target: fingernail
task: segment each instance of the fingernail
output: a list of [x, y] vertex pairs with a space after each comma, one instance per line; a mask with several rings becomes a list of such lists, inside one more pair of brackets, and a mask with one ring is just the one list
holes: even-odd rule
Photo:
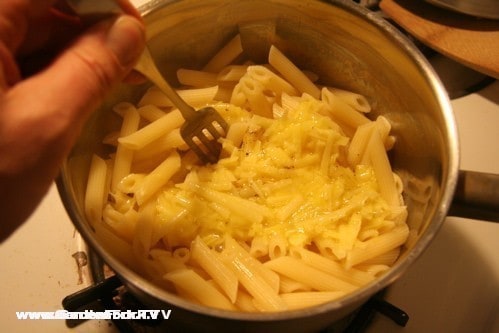
[[145, 32], [142, 24], [135, 18], [131, 16], [124, 15], [119, 17], [112, 25], [108, 33], [106, 42], [107, 46], [111, 49], [118, 59], [122, 66], [127, 67], [135, 63], [142, 51], [145, 43]]

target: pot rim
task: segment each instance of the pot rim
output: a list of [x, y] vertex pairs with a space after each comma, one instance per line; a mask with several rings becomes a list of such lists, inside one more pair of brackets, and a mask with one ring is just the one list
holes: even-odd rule
[[[448, 145], [449, 157], [447, 163], [447, 173], [442, 175], [442, 194], [440, 203], [434, 213], [426, 229], [420, 237], [417, 243], [409, 252], [406, 258], [392, 266], [387, 273], [355, 291], [333, 301], [311, 307], [281, 312], [261, 313], [250, 313], [239, 311], [222, 310], [192, 303], [153, 284], [118, 260], [102, 247], [96, 238], [92, 229], [77, 212], [76, 203], [71, 200], [68, 191], [70, 181], [65, 174], [60, 174], [56, 181], [57, 187], [64, 206], [74, 225], [93, 250], [112, 268], [125, 284], [141, 291], [162, 303], [204, 315], [231, 320], [270, 322], [271, 321], [302, 318], [332, 311], [362, 302], [389, 285], [401, 276], [426, 249], [442, 225], [453, 197], [457, 182], [459, 166], [459, 147], [456, 123], [448, 95], [442, 83], [427, 60], [412, 42], [387, 21], [377, 14], [348, 0], [330, 0], [322, 1], [340, 8], [365, 19], [401, 48], [407, 56], [412, 59], [423, 74], [435, 95], [446, 125], [445, 134]], [[138, 8], [141, 14], [145, 16], [164, 5], [176, 1], [168, 0], [153, 0]]]

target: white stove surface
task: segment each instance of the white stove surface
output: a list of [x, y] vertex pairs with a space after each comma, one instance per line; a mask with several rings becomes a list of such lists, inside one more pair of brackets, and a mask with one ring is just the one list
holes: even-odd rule
[[[408, 313], [410, 318], [406, 327], [402, 329], [381, 315], [377, 315], [373, 325], [368, 329], [369, 333], [389, 332], [412, 333], [428, 332], [481, 333], [499, 333], [499, 223], [494, 223], [447, 216], [443, 227], [431, 245], [417, 262], [391, 287], [387, 300]], [[67, 328], [64, 320], [17, 320], [16, 311], [54, 311], [62, 309], [61, 301], [66, 296], [80, 290], [87, 285], [88, 281], [80, 281], [76, 262], [72, 255], [82, 247], [80, 239], [67, 215], [54, 185], [33, 215], [12, 237], [0, 245], [0, 262], [2, 266], [0, 277], [0, 326], [4, 332], [117, 332], [111, 323], [104, 321], [89, 321], [75, 328]], [[461, 169], [499, 174], [499, 129], [499, 80], [478, 93], [472, 94], [452, 101], [457, 120], [461, 144]], [[136, 4], [144, 3], [148, 0], [134, 0]]]

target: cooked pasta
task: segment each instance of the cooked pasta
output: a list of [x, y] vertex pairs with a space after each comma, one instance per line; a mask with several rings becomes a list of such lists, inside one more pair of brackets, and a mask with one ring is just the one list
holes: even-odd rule
[[217, 74], [208, 72], [192, 70], [182, 68], [177, 71], [177, 78], [181, 84], [193, 87], [200, 88], [214, 86], [217, 84]]
[[198, 236], [192, 243], [192, 252], [193, 258], [210, 276], [219, 286], [230, 300], [233, 304], [236, 301], [238, 288], [238, 280], [236, 274], [229, 269], [217, 256], [219, 255], [210, 249]]
[[225, 67], [230, 64], [243, 52], [240, 35], [238, 34], [233, 38], [221, 49], [208, 61], [204, 68], [205, 71], [210, 72], [218, 73]]
[[87, 184], [84, 204], [85, 208], [85, 213], [87, 218], [91, 224], [97, 223], [102, 220], [102, 215], [104, 206], [106, 199], [106, 190], [108, 167], [105, 160], [94, 154], [92, 157]]
[[[130, 173], [133, 159], [133, 150], [126, 147], [121, 143], [118, 144], [115, 157], [112, 177], [111, 188], [115, 190], [119, 181]], [[139, 126], [140, 118], [139, 114], [136, 108], [131, 105], [127, 105], [126, 108], [122, 108], [123, 114], [123, 118], [122, 127], [120, 133], [120, 137], [124, 137], [136, 132]]]
[[167, 273], [164, 278], [175, 284], [176, 288], [178, 288], [200, 302], [201, 304], [218, 308], [229, 310], [234, 310], [235, 306], [216, 288], [194, 271], [191, 269], [180, 269]]
[[303, 73], [300, 69], [293, 64], [291, 60], [286, 57], [279, 49], [274, 46], [271, 46], [269, 54], [269, 62], [282, 76], [302, 93], [306, 93], [318, 99], [320, 96], [320, 89], [309, 79], [307, 75]]
[[346, 103], [355, 109], [360, 112], [367, 113], [371, 111], [371, 107], [365, 96], [349, 91], [341, 89], [335, 88], [328, 88], [332, 93], [342, 99]]
[[[85, 199], [85, 212], [91, 223], [104, 233], [114, 249], [124, 246], [133, 259], [127, 258], [129, 265], [155, 283], [193, 302], [232, 311], [283, 311], [322, 304], [345, 296], [382, 275], [397, 259], [411, 231], [406, 224], [407, 212], [401, 195], [404, 184], [392, 170], [386, 152], [395, 142], [389, 121], [381, 116], [373, 120], [366, 116], [371, 110], [367, 97], [334, 87], [320, 86], [310, 73], [302, 71], [274, 46], [270, 48], [268, 64], [254, 65], [232, 63], [242, 52], [240, 38], [236, 35], [202, 70], [180, 69], [177, 73], [183, 86], [181, 92], [191, 105], [212, 105], [230, 124], [226, 137], [221, 139], [223, 150], [216, 164], [202, 165], [181, 139], [179, 129], [184, 120], [166, 96], [153, 87], [146, 92], [137, 107], [127, 103], [118, 105], [115, 110], [124, 119], [120, 133], [114, 132], [105, 138], [105, 143], [116, 146], [116, 152], [104, 158], [95, 155], [92, 160]], [[117, 239], [109, 236], [110, 229]]]

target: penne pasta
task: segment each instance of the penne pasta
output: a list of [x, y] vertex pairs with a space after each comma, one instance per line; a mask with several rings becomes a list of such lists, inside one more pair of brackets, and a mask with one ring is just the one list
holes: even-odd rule
[[[398, 258], [400, 254], [400, 248], [396, 248], [392, 250], [391, 250], [371, 259], [367, 260], [363, 262], [363, 265], [384, 265], [389, 267], [393, 265]], [[361, 268], [359, 269], [366, 270], [362, 268]]]
[[134, 151], [133, 161], [135, 164], [152, 160], [159, 156], [160, 158], [173, 149], [187, 150], [187, 145], [181, 136], [179, 127], [162, 136], [156, 140], [148, 144], [141, 149]]
[[390, 251], [403, 245], [407, 238], [409, 233], [409, 228], [405, 225], [395, 227], [392, 231], [373, 238], [365, 242], [360, 246], [358, 246], [348, 253], [346, 258], [345, 265], [347, 269], [352, 267], [365, 261], [377, 257], [382, 254]]
[[236, 275], [228, 268], [222, 262], [214, 251], [209, 249], [207, 245], [197, 236], [192, 245], [192, 257], [210, 276], [224, 292], [231, 302], [235, 304], [238, 290], [238, 280]]
[[249, 66], [247, 69], [248, 76], [261, 83], [266, 90], [271, 92], [280, 96], [284, 93], [291, 95], [297, 96], [298, 92], [292, 85], [282, 78], [271, 71], [267, 68], [263, 66]]
[[230, 124], [226, 137], [220, 139], [222, 150], [218, 163], [202, 165], [196, 155], [187, 147], [179, 131], [185, 120], [168, 98], [156, 87], [149, 88], [136, 106], [126, 102], [117, 104], [112, 110], [122, 118], [121, 128], [115, 129], [103, 139], [114, 150], [104, 159], [94, 154], [91, 162], [84, 201], [86, 216], [98, 234], [121, 260], [159, 286], [197, 304], [231, 311], [270, 312], [293, 310], [333, 301], [370, 283], [390, 269], [404, 251], [403, 245], [416, 239], [420, 223], [417, 215], [408, 218], [403, 195], [404, 191], [416, 192], [413, 204], [425, 206], [432, 190], [422, 182], [406, 182], [392, 170], [387, 152], [396, 142], [390, 122], [382, 115], [373, 120], [365, 116], [372, 109], [366, 97], [360, 94], [324, 85], [316, 73], [301, 70], [275, 46], [270, 47], [267, 64], [234, 64], [243, 51], [239, 34], [230, 41], [201, 69], [180, 68], [176, 73], [182, 89], [177, 90], [187, 103], [196, 107], [213, 106]]
[[98, 156], [94, 154], [92, 158], [86, 187], [84, 203], [85, 211], [85, 215], [92, 225], [101, 222], [104, 205], [106, 201], [106, 188], [108, 167], [105, 161]]
[[217, 80], [219, 81], [238, 82], [247, 72], [247, 70], [249, 66], [245, 65], [231, 65], [226, 67], [219, 72], [217, 76]]
[[117, 147], [118, 145], [118, 140], [120, 136], [120, 131], [114, 131], [109, 133], [103, 138], [102, 142], [103, 144], [112, 146]]
[[185, 247], [179, 247], [174, 250], [172, 254], [172, 257], [180, 261], [185, 263], [189, 261], [190, 257], [190, 249]]
[[379, 276], [389, 270], [390, 266], [381, 264], [368, 264], [362, 263], [364, 264], [357, 265], [358, 269], [362, 270], [369, 274], [373, 276]]
[[217, 87], [218, 87], [217, 92], [213, 98], [213, 100], [223, 102], [230, 103], [234, 89], [235, 89], [236, 83], [232, 82], [228, 82], [220, 81]]
[[321, 92], [321, 96], [323, 101], [328, 105], [332, 116], [336, 119], [345, 124], [351, 128], [355, 129], [362, 125], [366, 124], [371, 121], [361, 113], [357, 111], [345, 102], [331, 92], [327, 88], [323, 88]]
[[309, 292], [299, 292], [285, 293], [281, 294], [281, 298], [287, 306], [289, 310], [298, 309], [319, 305], [339, 298], [345, 295], [346, 293], [342, 291], [325, 292], [323, 291], [311, 291]]
[[267, 238], [262, 236], [258, 236], [260, 237], [255, 237], [252, 239], [249, 254], [253, 257], [257, 258], [267, 256], [269, 253], [269, 242]]
[[248, 103], [249, 107], [253, 113], [265, 117], [271, 117], [272, 113], [272, 102], [271, 98], [266, 96], [264, 91], [265, 87], [258, 81], [246, 76], [240, 80], [239, 84], [241, 92], [244, 96], [244, 100]]
[[202, 304], [213, 307], [228, 310], [235, 310], [235, 308], [229, 300], [223, 295], [212, 285], [192, 270], [188, 269], [181, 269], [183, 270], [178, 270], [165, 274], [164, 278], [169, 281], [173, 282], [175, 286], [198, 301]]
[[[214, 86], [198, 88], [186, 89], [177, 89], [176, 91], [181, 98], [188, 104], [194, 107], [200, 107], [212, 102], [215, 98], [218, 91], [218, 86], [214, 85]], [[148, 90], [139, 103], [140, 108], [141, 107], [149, 105], [154, 105], [161, 108], [170, 108], [174, 107], [172, 101], [161, 91], [157, 87], [153, 86]]]
[[111, 227], [115, 231], [117, 235], [130, 242], [132, 241], [135, 233], [135, 230], [138, 218], [138, 212], [132, 209], [127, 210], [126, 212], [122, 212], [115, 210], [112, 206], [107, 204], [103, 211], [103, 221]]
[[358, 165], [361, 161], [365, 159], [364, 156], [372, 133], [376, 125], [373, 121], [365, 124], [358, 126], [348, 148], [348, 153], [347, 160], [349, 165], [353, 166]]
[[235, 305], [239, 310], [247, 312], [258, 312], [258, 310], [254, 304], [253, 300], [254, 300], [252, 296], [247, 293], [244, 289], [239, 289]]
[[264, 265], [274, 271], [287, 277], [310, 287], [318, 291], [340, 291], [349, 292], [357, 288], [352, 284], [346, 282], [315, 268], [310, 267], [303, 262], [295, 258], [287, 256], [284, 256], [268, 261]]
[[136, 233], [134, 234], [134, 238], [132, 242], [132, 247], [135, 257], [143, 259], [148, 258], [150, 249], [151, 249], [155, 242], [153, 242], [153, 236], [155, 227], [155, 222], [156, 218], [154, 214], [155, 207], [151, 202], [141, 207], [140, 213], [138, 217], [137, 224], [140, 225], [140, 228], [136, 228]]
[[288, 250], [288, 244], [287, 240], [283, 237], [278, 235], [274, 235], [270, 237], [268, 245], [269, 247], [268, 254], [270, 258], [271, 259], [275, 259], [279, 257], [284, 256], [287, 254]]
[[[114, 161], [111, 185], [111, 190], [115, 190], [119, 182], [130, 173], [133, 159], [133, 151], [122, 144], [118, 140], [118, 144]], [[136, 109], [132, 106], [123, 111], [123, 118], [122, 127], [120, 133], [120, 138], [125, 137], [136, 132], [139, 126], [140, 116]]]
[[308, 265], [345, 281], [359, 286], [367, 284], [373, 280], [372, 276], [354, 268], [347, 269], [338, 261], [332, 260], [317, 253], [303, 248], [295, 247], [290, 251], [290, 255], [304, 262]]
[[222, 48], [213, 56], [203, 69], [204, 71], [218, 73], [240, 55], [242, 54], [243, 50], [241, 42], [241, 38], [239, 34], [234, 37]]
[[180, 83], [184, 85], [196, 88], [201, 88], [213, 86], [217, 86], [217, 74], [204, 71], [199, 71], [182, 68], [177, 70], [177, 78]]
[[156, 140], [166, 133], [168, 133], [181, 125], [185, 121], [178, 110], [174, 110], [161, 118], [151, 123], [137, 131], [126, 136], [121, 137], [118, 141], [126, 148], [136, 150], [143, 148], [148, 144]]
[[300, 98], [298, 98], [295, 96], [291, 96], [287, 94], [283, 94], [281, 97], [281, 106], [285, 113], [290, 112], [288, 111], [295, 110], [300, 104]]
[[264, 217], [270, 213], [267, 208], [252, 201], [217, 191], [205, 188], [200, 188], [198, 185], [194, 190], [206, 199], [219, 204], [227, 208], [234, 214], [242, 218], [251, 222], [258, 222], [262, 221]]
[[165, 112], [155, 105], [151, 104], [150, 104], [142, 106], [138, 109], [137, 110], [142, 119], [144, 119], [148, 121], [149, 122], [153, 122], [160, 119], [161, 118], [165, 115]]
[[368, 101], [366, 97], [360, 94], [356, 93], [346, 90], [335, 88], [328, 88], [333, 94], [340, 98], [346, 103], [356, 110], [363, 113], [367, 113], [371, 111], [371, 106]]
[[231, 258], [236, 257], [246, 266], [250, 267], [252, 272], [260, 275], [270, 288], [277, 294], [279, 287], [279, 276], [275, 273], [269, 269], [264, 266], [261, 262], [250, 256], [249, 251], [244, 249], [237, 241], [230, 237], [225, 237], [225, 249], [223, 252], [224, 257]]
[[117, 104], [113, 107], [113, 111], [117, 114], [123, 118], [125, 115], [125, 114], [127, 111], [135, 109], [135, 107], [133, 104], [126, 102], [122, 102]]
[[317, 99], [320, 99], [321, 92], [319, 88], [297, 67], [279, 50], [275, 46], [271, 46], [268, 59], [270, 65], [272, 65], [283, 77], [287, 81], [293, 85], [296, 89], [302, 93], [306, 93], [312, 96]]
[[231, 268], [238, 278], [239, 281], [242, 285], [255, 300], [254, 304], [259, 311], [282, 311], [286, 309], [286, 305], [274, 290], [264, 279], [261, 275], [254, 273], [248, 261], [239, 257], [233, 257], [231, 258], [224, 256], [223, 259], [226, 264]]
[[139, 185], [135, 193], [135, 197], [139, 205], [143, 204], [149, 199], [162, 187], [167, 183], [170, 179], [180, 168], [180, 158], [177, 152], [172, 152], [170, 156], [142, 180]]
[[93, 227], [95, 231], [96, 238], [103, 244], [104, 248], [110, 252], [115, 258], [129, 267], [135, 270], [140, 271], [140, 269], [137, 258], [134, 253], [131, 244], [120, 237], [105, 223], [96, 223]]
[[288, 293], [300, 292], [305, 291], [311, 291], [311, 287], [302, 283], [292, 279], [285, 276], [280, 276], [280, 288], [279, 290], [281, 295]]
[[400, 204], [399, 197], [390, 163], [387, 156], [379, 131], [374, 131], [371, 136], [369, 143], [369, 157], [375, 173], [381, 195], [389, 205], [397, 206]]
[[162, 266], [162, 269], [165, 273], [177, 270], [183, 269], [187, 269], [186, 261], [181, 258], [173, 257], [171, 252], [159, 249], [152, 249], [149, 251], [149, 255]]

